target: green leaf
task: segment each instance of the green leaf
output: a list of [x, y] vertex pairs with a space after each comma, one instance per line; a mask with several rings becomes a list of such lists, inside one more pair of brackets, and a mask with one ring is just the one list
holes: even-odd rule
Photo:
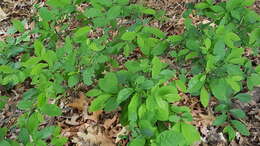
[[176, 123], [180, 121], [181, 119], [181, 117], [176, 115], [173, 115], [169, 116], [169, 121], [171, 122], [175, 122]]
[[221, 40], [219, 41], [218, 41], [215, 43], [213, 51], [214, 55], [221, 57], [221, 58], [225, 56], [226, 52], [225, 47], [225, 43]]
[[129, 0], [114, 0], [114, 2], [120, 5], [125, 5], [129, 4]]
[[246, 114], [244, 113], [245, 112], [240, 109], [231, 109], [230, 112], [234, 117], [239, 118], [245, 118], [246, 116]]
[[256, 28], [251, 32], [249, 40], [249, 44], [254, 44], [255, 42], [257, 46], [257, 43], [259, 46], [260, 42], [260, 28]]
[[73, 75], [69, 77], [68, 80], [68, 86], [71, 87], [75, 86], [79, 81], [79, 76], [77, 75]]
[[38, 57], [43, 55], [44, 53], [45, 55], [46, 50], [45, 52], [45, 47], [44, 46], [40, 40], [35, 40], [34, 43], [34, 50], [35, 48], [34, 52], [37, 57], [38, 55]]
[[207, 55], [207, 59], [206, 57], [207, 61], [206, 66], [206, 73], [208, 73], [215, 69], [215, 66], [216, 60], [215, 56], [211, 55]]
[[16, 72], [16, 70], [11, 67], [7, 65], [1, 65], [0, 68], [0, 72], [7, 74], [10, 74]]
[[162, 55], [169, 46], [168, 42], [164, 41], [159, 42], [161, 43], [156, 44], [154, 48], [152, 48], [151, 53], [153, 56], [157, 56]]
[[214, 0], [206, 0], [206, 1], [209, 5], [213, 5]]
[[257, 0], [244, 0], [241, 5], [244, 6], [249, 7], [247, 6], [252, 6], [255, 2]]
[[155, 93], [156, 98], [160, 98], [158, 97], [163, 98], [167, 95], [170, 94], [178, 94], [178, 93], [177, 89], [173, 86], [169, 86], [171, 85], [167, 86], [164, 86], [157, 89]]
[[231, 12], [231, 16], [236, 19], [239, 20], [241, 19], [241, 15], [240, 11], [236, 10], [232, 10]]
[[173, 86], [164, 86], [156, 90], [155, 97], [158, 98], [166, 99], [169, 102], [175, 102], [180, 100], [181, 98], [178, 94], [178, 93], [177, 89]]
[[109, 21], [106, 17], [101, 17], [103, 16], [95, 18], [94, 17], [93, 22], [95, 27], [103, 27], [107, 25], [108, 25]]
[[96, 8], [88, 8], [90, 9], [86, 9], [84, 12], [84, 16], [89, 17], [87, 18], [92, 18], [96, 17], [101, 16], [103, 15], [101, 10]]
[[139, 137], [136, 138], [130, 141], [129, 146], [144, 146], [145, 144], [145, 140], [146, 142], [145, 138]]
[[151, 80], [146, 80], [140, 84], [140, 87], [143, 89], [147, 89], [145, 90], [150, 89], [154, 86], [154, 82]]
[[234, 43], [235, 41], [239, 41], [240, 39], [238, 35], [232, 32], [230, 32], [226, 34], [225, 37], [225, 43], [228, 47], [232, 48], [235, 48]]
[[28, 110], [32, 108], [33, 106], [33, 101], [31, 100], [22, 100], [18, 102], [17, 107], [22, 110]]
[[40, 108], [43, 113], [48, 115], [51, 116], [60, 116], [62, 113], [61, 109], [56, 105], [54, 104], [46, 104], [41, 107]]
[[216, 117], [216, 118], [213, 122], [214, 127], [215, 126], [219, 126], [224, 123], [227, 119], [227, 115], [226, 114], [222, 114], [222, 115]]
[[157, 120], [164, 121], [168, 121], [169, 119], [169, 105], [166, 101], [161, 98], [155, 98], [157, 105], [156, 110], [157, 108], [157, 113], [156, 111], [157, 115]]
[[247, 86], [249, 90], [253, 90], [254, 87], [258, 85], [260, 85], [260, 74], [254, 74], [256, 73], [252, 74], [252, 75], [248, 77], [247, 82]]
[[210, 96], [208, 92], [205, 87], [202, 87], [200, 94], [200, 100], [201, 104], [205, 107], [207, 107], [209, 102]]
[[136, 32], [126, 32], [122, 35], [121, 39], [127, 41], [131, 41], [135, 39], [137, 35]]
[[154, 35], [159, 38], [161, 38], [161, 39], [165, 37], [165, 33], [160, 30], [160, 29], [153, 27], [146, 26], [143, 28], [143, 32], [150, 33]]
[[156, 130], [156, 126], [155, 128], [150, 121], [146, 120], [140, 120], [139, 123], [138, 123], [141, 134], [146, 137], [151, 137], [155, 134]]
[[157, 136], [156, 140], [157, 146], [180, 146], [185, 145], [186, 142], [184, 137], [181, 133], [171, 130], [167, 130], [163, 132], [162, 132]]
[[177, 93], [178, 94], [168, 94], [163, 97], [167, 100], [167, 101], [172, 103], [175, 102], [180, 101], [181, 100], [181, 96]]
[[4, 108], [6, 103], [7, 103], [8, 97], [6, 96], [0, 96], [0, 111]]
[[89, 85], [87, 86], [92, 85], [93, 81], [92, 82], [92, 77], [96, 76], [94, 75], [94, 71], [91, 69], [87, 69], [85, 70], [84, 71], [82, 75], [83, 75], [83, 80], [84, 84]]
[[190, 111], [189, 107], [185, 106], [178, 106], [172, 105], [171, 107], [171, 111], [172, 111], [179, 114], [180, 113], [190, 112]]
[[200, 140], [200, 135], [196, 128], [197, 127], [192, 126], [194, 125], [187, 124], [182, 122], [181, 125], [181, 130], [183, 135], [188, 143], [188, 144], [192, 144], [190, 145], [195, 144], [193, 143]]
[[241, 56], [244, 54], [244, 48], [232, 48], [231, 52], [228, 56], [227, 59], [228, 60], [237, 59], [235, 58], [242, 60]]
[[205, 9], [209, 7], [210, 6], [206, 3], [202, 2], [195, 5], [196, 10], [197, 9]]
[[258, 65], [255, 69], [255, 70], [259, 75], [260, 73], [260, 65]]
[[89, 111], [92, 112], [96, 111], [101, 110], [104, 108], [106, 101], [112, 96], [109, 94], [103, 94], [101, 95], [100, 95], [92, 101], [90, 107], [89, 106]]
[[211, 9], [215, 12], [217, 13], [221, 13], [225, 12], [225, 10], [222, 6], [216, 5], [214, 5], [209, 8]]
[[199, 56], [198, 52], [192, 51], [194, 52], [189, 52], [185, 57], [185, 61], [187, 61], [187, 60], [195, 58]]
[[231, 87], [235, 92], [239, 92], [241, 89], [240, 85], [236, 80], [235, 82], [232, 78], [228, 77], [227, 79], [226, 77], [226, 81]]
[[129, 96], [135, 91], [131, 88], [125, 88], [121, 90], [120, 90], [118, 94], [117, 98], [116, 102], [117, 100], [117, 104], [119, 104], [123, 102], [124, 101], [129, 98]]
[[151, 48], [146, 44], [150, 44], [151, 41], [146, 38], [138, 36], [137, 39], [137, 43], [141, 50], [144, 55], [149, 56], [151, 52]]
[[93, 42], [89, 45], [89, 46], [91, 50], [99, 52], [97, 51], [101, 51], [105, 49], [105, 46], [103, 46], [97, 43]]
[[29, 131], [27, 129], [23, 128], [21, 128], [21, 129], [18, 136], [19, 141], [25, 145], [29, 142], [30, 142], [30, 138]]
[[108, 19], [114, 19], [118, 17], [119, 15], [120, 17], [121, 11], [121, 6], [114, 6], [112, 7], [108, 10], [107, 15]]
[[116, 110], [119, 106], [119, 105], [116, 100], [117, 98], [118, 97], [113, 97], [109, 99], [108, 100], [105, 104], [104, 109], [106, 112], [110, 112]]
[[230, 126], [229, 125], [227, 126], [223, 129], [223, 132], [228, 134], [228, 138], [230, 142], [231, 141], [235, 138], [236, 134], [235, 130]]
[[102, 5], [107, 7], [111, 7], [113, 4], [112, 0], [98, 0], [93, 2], [96, 2]]
[[63, 146], [67, 143], [68, 139], [67, 137], [55, 137], [51, 139], [51, 144], [55, 146]]
[[11, 145], [8, 141], [4, 140], [3, 140], [1, 141], [0, 142], [0, 146], [11, 146]]
[[52, 136], [55, 131], [57, 127], [53, 126], [49, 126], [44, 128], [39, 132], [41, 138], [44, 139], [45, 139], [51, 136], [51, 134]]
[[47, 4], [52, 7], [57, 8], [64, 8], [69, 5], [71, 4], [71, 0], [47, 0]]
[[250, 133], [245, 125], [239, 121], [235, 120], [231, 120], [231, 123], [235, 128], [238, 132], [245, 136], [249, 136], [250, 134]]
[[86, 27], [82, 27], [77, 30], [73, 35], [73, 39], [77, 42], [84, 40], [88, 39], [87, 38], [87, 36], [88, 32], [92, 29], [88, 26], [84, 26]]
[[182, 80], [176, 80], [175, 83], [178, 89], [183, 92], [186, 93], [187, 91], [187, 89], [184, 81]]
[[118, 89], [118, 81], [117, 77], [115, 73], [110, 72], [106, 74], [104, 78], [99, 80], [98, 84], [100, 88], [104, 91], [108, 93], [117, 93]]
[[86, 94], [86, 96], [93, 97], [98, 96], [103, 93], [101, 92], [103, 91], [96, 89], [93, 89], [89, 90]]
[[24, 25], [20, 20], [14, 19], [12, 20], [11, 21], [16, 30], [18, 30], [20, 32], [24, 32], [25, 30]]
[[4, 140], [5, 137], [7, 133], [8, 129], [5, 127], [1, 128], [0, 129], [0, 141]]
[[125, 64], [125, 66], [128, 70], [129, 71], [133, 73], [135, 73], [142, 70], [141, 66], [140, 68], [140, 63], [138, 61], [130, 60], [131, 61], [127, 61]]
[[45, 63], [38, 63], [40, 64], [35, 64], [37, 65], [33, 66], [30, 74], [32, 76], [37, 75], [42, 72], [43, 69], [49, 65]]
[[193, 39], [189, 39], [187, 40], [185, 46], [186, 44], [186, 46], [189, 50], [194, 51], [197, 53], [199, 49], [200, 51], [200, 45], [201, 45], [199, 41], [194, 38]]
[[181, 42], [183, 39], [183, 37], [179, 35], [171, 35], [173, 36], [169, 36], [167, 40], [171, 42], [176, 43]]
[[41, 7], [39, 10], [39, 14], [42, 19], [46, 21], [50, 21], [55, 19], [55, 17], [52, 12], [53, 11], [48, 10], [48, 8], [46, 7]]
[[235, 98], [236, 98], [242, 102], [247, 103], [251, 101], [252, 97], [251, 95], [245, 93], [241, 93], [235, 96]]
[[197, 74], [199, 75], [196, 75], [189, 81], [188, 86], [188, 92], [193, 93], [197, 93], [198, 91], [198, 94], [200, 90], [203, 86], [205, 81], [206, 76], [201, 74]]
[[210, 84], [210, 88], [213, 94], [217, 99], [222, 100], [226, 100], [227, 98], [228, 87], [226, 86], [228, 86], [225, 80], [223, 79], [213, 79], [215, 80], [211, 80]]
[[228, 111], [229, 107], [227, 104], [220, 104], [216, 106], [215, 109], [216, 112], [221, 112], [226, 111], [224, 112]]
[[136, 94], [134, 95], [133, 96], [128, 106], [128, 117], [129, 121], [135, 122], [136, 120], [137, 122], [137, 110], [139, 105], [140, 99], [140, 97]]
[[141, 11], [142, 13], [150, 15], [155, 15], [156, 13], [156, 11], [152, 9], [148, 8], [142, 8]]
[[182, 117], [183, 121], [190, 122], [194, 121], [193, 120], [193, 118], [191, 114], [191, 113], [186, 112], [182, 114]]
[[152, 78], [157, 78], [161, 71], [161, 70], [167, 66], [168, 65], [162, 62], [161, 61], [158, 57], [155, 56], [152, 61]]
[[226, 4], [226, 10], [230, 11], [234, 9], [235, 8], [239, 7], [241, 4], [241, 2], [244, 0], [228, 0]]
[[211, 40], [208, 38], [207, 37], [204, 41], [204, 43], [205, 47], [209, 49], [211, 46]]

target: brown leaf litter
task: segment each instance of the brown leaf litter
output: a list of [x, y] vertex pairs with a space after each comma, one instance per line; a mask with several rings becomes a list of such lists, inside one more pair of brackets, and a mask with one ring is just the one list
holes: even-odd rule
[[[127, 143], [118, 138], [123, 134], [128, 135], [127, 130], [122, 127], [119, 123], [119, 115], [117, 111], [107, 113], [101, 110], [92, 113], [88, 112], [88, 107], [92, 99], [86, 97], [83, 92], [79, 92], [78, 97], [80, 98], [73, 98], [71, 103], [65, 104], [64, 110], [67, 107], [71, 108], [71, 111], [67, 111], [64, 115], [64, 119], [60, 119], [58, 123], [62, 128], [62, 134], [70, 139], [68, 145], [85, 146], [95, 146], [93, 145], [102, 146], [114, 146], [118, 143]], [[62, 99], [61, 102], [65, 102]]]

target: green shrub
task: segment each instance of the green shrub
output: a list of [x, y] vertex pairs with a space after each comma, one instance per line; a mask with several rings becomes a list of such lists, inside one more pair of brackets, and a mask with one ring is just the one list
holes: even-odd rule
[[[246, 136], [250, 134], [247, 128], [240, 120], [247, 116], [242, 110], [234, 107], [232, 101], [250, 102], [251, 98], [243, 89], [252, 90], [255, 85], [260, 85], [260, 66], [255, 66], [245, 54], [247, 48], [251, 48], [253, 57], [259, 55], [260, 37], [260, 15], [245, 7], [253, 5], [254, 0], [231, 0], [215, 4], [212, 0], [207, 0], [189, 8], [184, 14], [185, 33], [177, 35], [169, 36], [157, 28], [148, 25], [151, 19], [164, 20], [163, 13], [137, 4], [129, 4], [129, 0], [48, 0], [46, 6], [34, 5], [38, 12], [34, 19], [36, 23], [32, 30], [27, 30], [22, 26], [25, 21], [13, 20], [13, 26], [8, 31], [9, 35], [19, 32], [19, 37], [9, 37], [0, 42], [0, 84], [9, 90], [17, 84], [30, 80], [32, 88], [26, 91], [17, 105], [18, 109], [24, 111], [14, 126], [19, 128], [19, 134], [16, 140], [12, 140], [5, 138], [8, 128], [0, 128], [0, 145], [17, 145], [21, 143], [27, 146], [34, 145], [64, 145], [68, 139], [60, 135], [60, 128], [56, 126], [38, 127], [44, 120], [46, 116], [60, 116], [63, 111], [55, 104], [49, 104], [49, 100], [56, 101], [64, 95], [67, 89], [76, 87], [80, 82], [93, 87], [86, 95], [94, 98], [89, 109], [90, 113], [98, 110], [113, 111], [121, 106], [121, 114], [120, 123], [131, 131], [130, 146], [149, 145], [156, 146], [191, 145], [200, 140], [200, 134], [193, 125], [189, 124], [192, 120], [191, 110], [185, 106], [177, 106], [177, 102], [182, 100], [180, 93], [188, 93], [199, 98], [204, 107], [209, 106], [210, 98], [216, 97], [219, 103], [214, 109], [218, 115], [212, 125], [224, 127], [223, 132], [228, 134], [228, 140], [234, 140], [236, 131]], [[118, 61], [115, 56], [122, 55], [127, 58], [137, 51], [139, 52], [139, 57], [128, 60], [124, 63]], [[193, 24], [189, 15], [198, 15], [203, 19], [208, 19], [206, 23]], [[75, 6], [82, 3], [91, 4], [83, 11], [78, 10]], [[4, 106], [8, 97], [0, 96], [0, 111]], [[74, 21], [79, 22], [75, 29], [71, 29]], [[172, 69], [170, 62], [177, 65], [179, 69]], [[29, 38], [32, 34], [38, 37], [35, 39]], [[102, 30], [98, 36], [94, 36], [100, 29]], [[165, 56], [171, 59], [169, 64], [166, 60]], [[47, 141], [50, 137], [51, 141]]]

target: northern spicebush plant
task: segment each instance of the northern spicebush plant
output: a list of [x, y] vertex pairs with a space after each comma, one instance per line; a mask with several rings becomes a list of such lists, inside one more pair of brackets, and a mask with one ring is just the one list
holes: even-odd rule
[[[62, 111], [57, 105], [59, 99], [65, 96], [68, 89], [76, 89], [79, 83], [83, 83], [92, 89], [86, 92], [86, 96], [93, 99], [88, 110], [92, 112], [100, 110], [113, 111], [117, 109], [121, 109], [120, 123], [131, 131], [129, 146], [182, 146], [191, 145], [200, 140], [200, 134], [194, 126], [189, 123], [193, 120], [189, 106], [182, 106], [178, 104], [182, 99], [182, 94], [188, 94], [199, 98], [203, 107], [209, 106], [210, 98], [217, 98], [218, 104], [214, 109], [217, 116], [212, 125], [223, 127], [223, 132], [227, 134], [230, 141], [236, 137], [236, 131], [245, 136], [251, 135], [242, 120], [246, 115], [243, 110], [235, 107], [232, 101], [250, 102], [251, 96], [245, 91], [251, 91], [255, 86], [260, 85], [260, 66], [249, 57], [259, 57], [260, 37], [260, 15], [246, 7], [253, 5], [254, 0], [232, 0], [216, 3], [212, 0], [206, 0], [194, 6], [190, 4], [183, 16], [184, 20], [185, 30], [183, 34], [168, 36], [167, 33], [149, 25], [150, 20], [167, 21], [163, 11], [156, 11], [138, 4], [132, 4], [127, 0], [47, 0], [46, 5], [42, 6], [37, 4], [34, 6], [38, 13], [32, 18], [36, 25], [30, 30], [25, 28], [26, 21], [12, 20], [13, 26], [8, 29], [9, 36], [4, 41], [0, 41], [0, 85], [9, 91], [15, 86], [30, 83], [29, 89], [24, 92], [21, 99], [17, 104], [17, 108], [21, 110], [22, 114], [11, 128], [19, 129], [17, 139], [8, 139], [6, 135], [10, 129], [6, 127], [0, 128], [0, 145], [10, 146], [23, 145], [29, 146], [38, 145], [63, 145], [69, 140], [60, 134], [61, 128], [57, 126], [41, 126], [47, 116], [53, 117], [62, 115]], [[8, 98], [7, 96], [0, 96], [0, 111], [4, 108]], [[202, 21], [198, 23], [194, 22], [190, 15], [199, 17]], [[83, 3], [88, 6], [82, 11], [78, 6]], [[18, 34], [18, 37], [13, 37], [13, 34]], [[124, 60], [119, 60], [122, 55]]]

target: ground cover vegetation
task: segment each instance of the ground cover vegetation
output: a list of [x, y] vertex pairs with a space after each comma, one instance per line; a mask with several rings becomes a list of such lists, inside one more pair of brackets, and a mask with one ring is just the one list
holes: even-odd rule
[[[26, 29], [23, 25], [27, 22], [15, 19], [11, 20], [13, 25], [8, 31], [9, 35], [19, 33], [18, 37], [8, 37], [0, 43], [0, 83], [7, 91], [19, 84], [29, 84], [30, 88], [23, 95], [16, 107], [24, 112], [11, 128], [19, 128], [19, 134], [16, 139], [5, 138], [10, 129], [4, 127], [0, 128], [0, 145], [6, 146], [11, 145], [39, 146], [50, 145], [58, 146], [66, 144], [68, 139], [60, 134], [61, 128], [55, 125], [43, 127], [41, 125], [47, 117], [54, 117], [63, 115], [59, 105], [59, 100], [65, 96], [67, 90], [75, 89], [78, 84], [82, 83], [90, 88], [85, 94], [87, 98], [93, 99], [88, 109], [91, 113], [99, 110], [112, 111], [120, 109], [120, 123], [131, 132], [128, 138], [130, 146], [181, 146], [192, 145], [201, 139], [196, 127], [191, 124], [193, 118], [189, 107], [175, 104], [182, 100], [182, 94], [190, 95], [199, 99], [202, 106], [207, 108], [211, 100], [217, 100], [218, 104], [213, 110], [217, 116], [213, 124], [220, 127], [231, 142], [235, 137], [237, 132], [244, 136], [249, 136], [250, 132], [242, 120], [247, 116], [242, 109], [233, 106], [233, 101], [239, 101], [243, 103], [250, 102], [252, 96], [247, 92], [252, 90], [255, 86], [260, 85], [260, 65], [253, 62], [250, 57], [259, 56], [260, 38], [260, 16], [254, 11], [246, 7], [252, 6], [255, 0], [230, 0], [216, 3], [212, 0], [206, 0], [195, 5], [190, 4], [183, 15], [185, 28], [184, 33], [169, 36], [158, 28], [150, 26], [149, 22], [155, 19], [159, 21], [167, 21], [163, 11], [157, 11], [138, 4], [132, 4], [127, 0], [47, 0], [46, 5], [42, 6], [36, 4], [37, 14], [33, 18], [36, 22], [33, 30]], [[190, 18], [190, 14], [205, 18], [205, 22], [195, 22]], [[7, 96], [0, 96], [0, 110], [4, 108], [8, 98]], [[87, 6], [83, 11], [75, 6], [84, 2]], [[69, 19], [75, 19], [78, 24], [70, 24]], [[127, 58], [122, 61], [119, 56]], [[32, 34], [36, 38], [30, 38]]]

